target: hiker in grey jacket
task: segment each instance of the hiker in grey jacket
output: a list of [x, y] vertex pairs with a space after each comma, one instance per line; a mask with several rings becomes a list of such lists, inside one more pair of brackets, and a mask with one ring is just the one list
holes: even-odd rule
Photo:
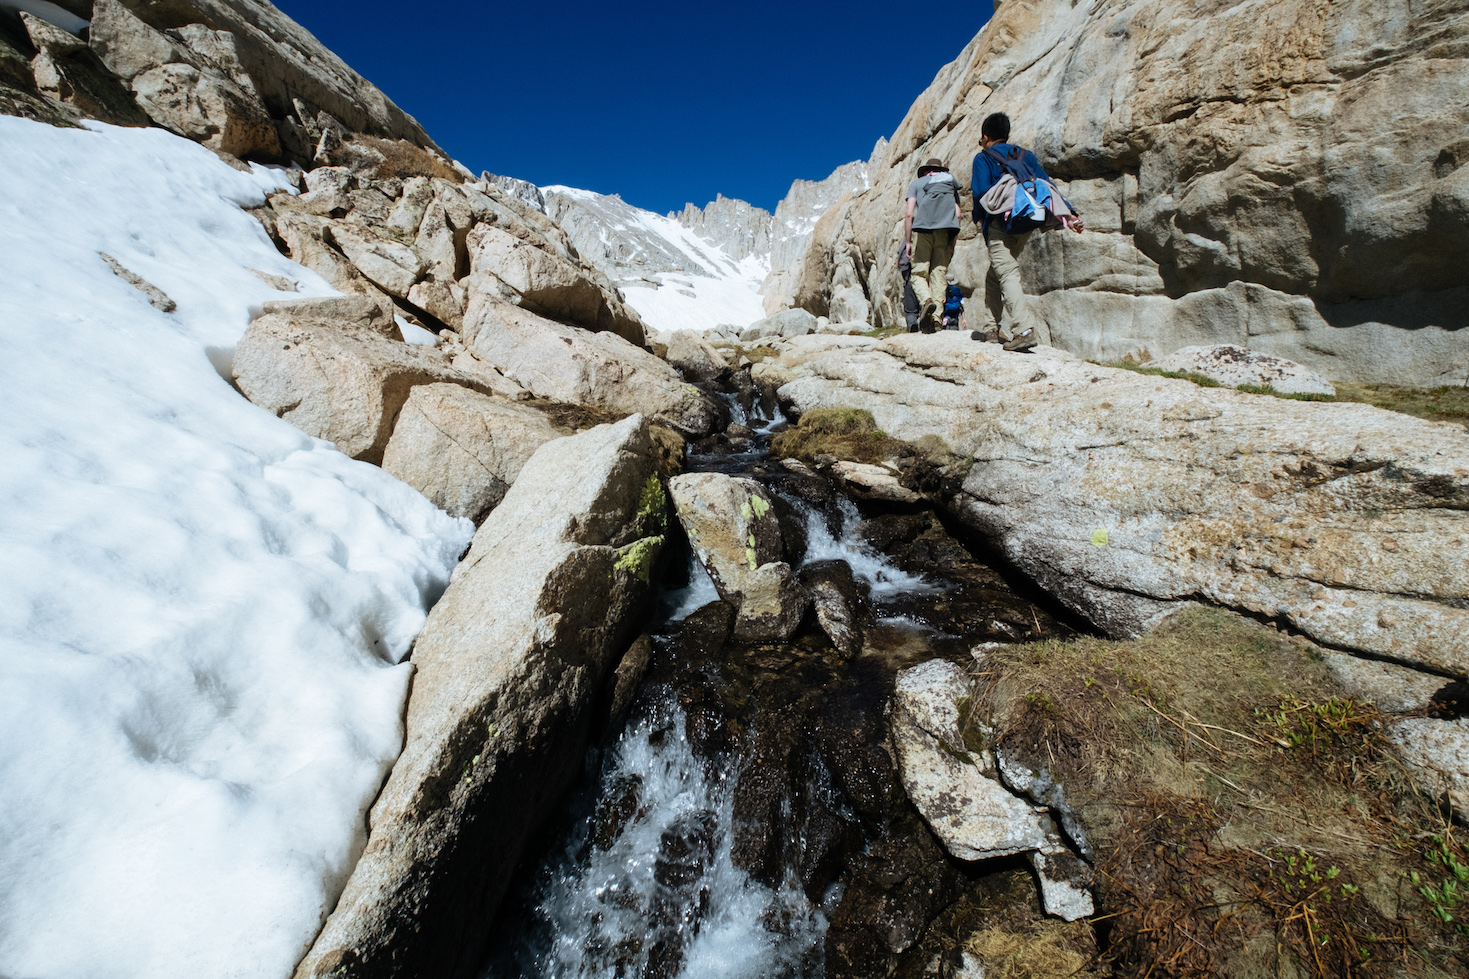
[[952, 259], [962, 216], [959, 185], [942, 161], [934, 157], [921, 166], [908, 191], [904, 224], [904, 241], [912, 260], [912, 287], [921, 308], [919, 326], [924, 332], [931, 330], [946, 287], [948, 267]]

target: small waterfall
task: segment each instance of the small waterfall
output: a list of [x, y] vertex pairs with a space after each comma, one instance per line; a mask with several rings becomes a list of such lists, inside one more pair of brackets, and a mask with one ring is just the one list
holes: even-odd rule
[[820, 974], [826, 917], [793, 882], [774, 889], [759, 884], [733, 865], [731, 854], [733, 797], [738, 771], [699, 758], [685, 737], [685, 718], [671, 690], [645, 691], [645, 707], [606, 751], [595, 787], [596, 809], [576, 823], [558, 857], [549, 860], [540, 873], [528, 927], [517, 931], [515, 945], [487, 967], [485, 979], [516, 977], [627, 977], [707, 979], [762, 979]]
[[719, 595], [712, 579], [703, 564], [689, 547], [685, 557], [687, 569], [688, 584], [680, 588], [661, 590], [657, 596], [658, 606], [655, 621], [661, 625], [681, 620], [702, 606], [719, 600]]
[[888, 557], [869, 545], [855, 533], [861, 518], [855, 504], [843, 496], [833, 501], [840, 518], [840, 531], [833, 535], [825, 513], [802, 500], [782, 494], [792, 506], [807, 516], [807, 550], [802, 565], [833, 558], [848, 562], [855, 577], [869, 586], [874, 601], [914, 594], [936, 594], [944, 589], [918, 576], [902, 571]]

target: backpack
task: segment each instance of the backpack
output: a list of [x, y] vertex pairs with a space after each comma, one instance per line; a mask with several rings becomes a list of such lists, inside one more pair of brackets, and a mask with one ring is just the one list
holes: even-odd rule
[[959, 288], [950, 284], [946, 289], [944, 305], [944, 314], [948, 316], [959, 316], [963, 311], [963, 295]]
[[980, 200], [980, 206], [987, 214], [999, 219], [1002, 230], [1008, 234], [1018, 235], [1035, 230], [1050, 230], [1067, 226], [1076, 213], [1047, 178], [1029, 165], [1021, 148], [1012, 146], [1005, 155], [992, 147], [984, 150], [983, 154], [1001, 167], [1003, 176]]

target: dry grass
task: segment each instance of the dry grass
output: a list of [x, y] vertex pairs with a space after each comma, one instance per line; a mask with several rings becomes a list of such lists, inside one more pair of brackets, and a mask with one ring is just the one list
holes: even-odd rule
[[1371, 404], [1378, 407], [1430, 420], [1455, 422], [1469, 427], [1469, 388], [1461, 387], [1419, 388], [1384, 385], [1369, 385], [1336, 383], [1337, 400]]
[[1018, 934], [1002, 929], [986, 929], [974, 933], [965, 944], [965, 951], [983, 963], [985, 979], [1067, 979], [1071, 977], [1089, 977], [1097, 974], [1087, 967], [1092, 964], [1091, 958], [1076, 951], [1068, 940], [1069, 926], [1058, 926], [1037, 934]]
[[1298, 973], [1315, 977], [1455, 974], [1469, 966], [1464, 938], [1436, 916], [1410, 875], [1429, 873], [1430, 839], [1447, 831], [1438, 812], [1411, 788], [1374, 708], [1345, 698], [1313, 648], [1256, 623], [1219, 610], [1192, 609], [1135, 642], [1114, 642], [1088, 637], [1004, 648], [984, 660], [985, 691], [975, 713], [992, 719], [1000, 749], [1033, 769], [1053, 772], [1095, 847], [1101, 896], [1098, 914], [1111, 939], [1105, 957], [1118, 974], [1162, 976], [1257, 976]]
[[464, 175], [439, 156], [410, 142], [360, 134], [355, 134], [350, 138], [354, 144], [373, 150], [384, 157], [384, 162], [378, 166], [374, 175], [376, 179], [385, 180], [394, 178], [403, 179], [415, 176], [446, 179], [455, 183], [464, 183]]

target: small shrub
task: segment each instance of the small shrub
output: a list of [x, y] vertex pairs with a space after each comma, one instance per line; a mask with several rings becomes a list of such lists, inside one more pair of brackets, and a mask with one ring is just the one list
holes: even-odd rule
[[1316, 393], [1293, 393], [1279, 392], [1271, 385], [1260, 386], [1247, 384], [1237, 385], [1237, 390], [1245, 393], [1271, 396], [1284, 399], [1314, 402], [1333, 402], [1337, 401], [1336, 396]]
[[865, 410], [845, 407], [813, 409], [802, 415], [797, 425], [775, 436], [771, 444], [772, 456], [812, 460], [819, 454], [829, 454], [839, 459], [862, 462], [874, 462], [895, 457], [911, 456], [917, 453], [908, 443], [890, 437], [878, 429], [871, 413]]
[[1138, 364], [1128, 361], [1119, 361], [1107, 366], [1126, 370], [1141, 374], [1166, 378], [1187, 380], [1201, 387], [1221, 387], [1217, 380], [1195, 372], [1165, 370], [1157, 367]]

